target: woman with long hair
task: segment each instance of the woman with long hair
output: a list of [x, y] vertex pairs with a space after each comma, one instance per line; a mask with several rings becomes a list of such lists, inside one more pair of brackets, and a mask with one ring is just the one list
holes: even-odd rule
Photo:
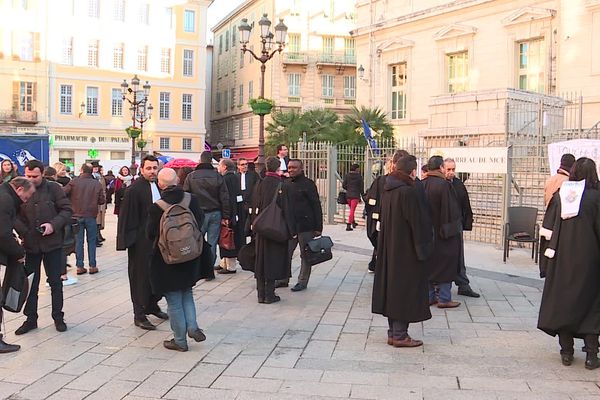
[[6, 159], [1, 162], [0, 168], [1, 166], [1, 172], [0, 183], [6, 183], [13, 179], [14, 177], [18, 176], [18, 174], [11, 160], [10, 159]]
[[114, 214], [118, 216], [121, 202], [124, 196], [126, 190], [133, 182], [134, 178], [128, 166], [122, 166], [115, 180], [114, 189], [115, 197], [115, 201]]
[[549, 242], [540, 262], [540, 268], [545, 271], [546, 279], [543, 291], [537, 328], [552, 336], [558, 335], [562, 365], [570, 366], [574, 359], [574, 338], [582, 338], [585, 345], [583, 349], [587, 354], [585, 365], [586, 370], [600, 367], [598, 356], [600, 325], [600, 195], [597, 171], [595, 162], [588, 158], [582, 157], [576, 161], [571, 169], [569, 178], [553, 196], [549, 204], [540, 234]]

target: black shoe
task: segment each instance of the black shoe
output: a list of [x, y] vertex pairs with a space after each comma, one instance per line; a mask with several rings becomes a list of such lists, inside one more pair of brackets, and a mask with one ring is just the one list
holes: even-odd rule
[[572, 363], [574, 359], [574, 355], [572, 354], [561, 354], [561, 359], [562, 365], [566, 366], [570, 366]]
[[353, 229], [351, 225], [352, 224], [345, 224], [347, 225], [346, 230], [347, 231], [353, 231]]
[[170, 319], [169, 318], [168, 314], [160, 310], [158, 311], [149, 313], [148, 315], [152, 315], [160, 319], [166, 320]]
[[216, 272], [219, 274], [234, 274], [238, 271], [234, 270], [230, 270], [221, 268], [221, 269]]
[[215, 279], [215, 276], [208, 276], [210, 277], [206, 277], [205, 280], [207, 281], [211, 281]]
[[37, 322], [31, 322], [26, 320], [15, 332], [16, 335], [22, 335], [27, 333], [32, 330], [37, 329]]
[[223, 269], [220, 265], [216, 265], [218, 266], [214, 266], [213, 270], [215, 271], [219, 271]]
[[0, 336], [0, 354], [15, 352], [19, 350], [20, 349], [20, 345], [16, 345], [8, 344], [2, 339], [3, 337], [1, 333]]
[[264, 301], [264, 304], [271, 304], [277, 302], [278, 302], [282, 299], [279, 296], [275, 295], [271, 297], [266, 297]]
[[188, 336], [193, 339], [197, 342], [201, 342], [207, 339], [204, 333], [203, 334], [203, 330], [198, 328], [199, 329], [193, 330], [188, 330]]
[[481, 295], [475, 292], [469, 287], [467, 286], [468, 287], [460, 288], [458, 290], [458, 295], [460, 295], [475, 298], [479, 298], [480, 296]]
[[353, 228], [355, 228], [359, 225], [355, 222], [354, 222], [351, 224]]
[[592, 370], [597, 368], [600, 367], [600, 361], [598, 358], [597, 353], [592, 353], [588, 352], [586, 358], [585, 364], [585, 368], [589, 370]]
[[157, 328], [148, 320], [140, 320], [134, 319], [134, 324], [142, 329], [147, 330], [154, 330]]
[[54, 323], [55, 327], [58, 332], [64, 332], [67, 330], [67, 326], [63, 319], [58, 321], [54, 321]]
[[290, 291], [296, 292], [304, 290], [307, 288], [306, 285], [305, 285], [298, 283], [290, 289], [292, 290]]
[[375, 272], [375, 268], [376, 264], [373, 260], [369, 262], [368, 267], [368, 271], [371, 272]]
[[275, 288], [280, 288], [289, 287], [289, 282], [285, 281], [276, 281]]
[[103, 245], [103, 243], [98, 241], [96, 244], [96, 247], [102, 247]]
[[177, 351], [184, 352], [188, 351], [187, 345], [186, 347], [182, 347], [175, 343], [174, 339], [170, 339], [172, 340], [167, 340], [163, 341], [163, 346], [168, 349]]

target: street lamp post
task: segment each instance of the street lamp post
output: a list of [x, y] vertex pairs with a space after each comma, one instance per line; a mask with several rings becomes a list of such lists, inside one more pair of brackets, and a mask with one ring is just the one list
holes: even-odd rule
[[[249, 52], [253, 58], [261, 63], [260, 98], [264, 98], [265, 74], [266, 68], [265, 64], [277, 53], [282, 51], [285, 45], [287, 31], [287, 27], [283, 22], [283, 18], [275, 27], [275, 35], [269, 30], [271, 22], [265, 13], [258, 23], [260, 27], [260, 35], [262, 47], [259, 56], [246, 47], [250, 39], [250, 35], [252, 28], [248, 23], [247, 18], [242, 19], [239, 27], [241, 50], [244, 53]], [[261, 171], [265, 166], [264, 147], [265, 143], [264, 134], [264, 114], [259, 114], [259, 132], [258, 155], [257, 165]], [[277, 47], [271, 52], [274, 43]]]
[[[121, 84], [122, 94], [123, 101], [129, 102], [132, 121], [132, 128], [131, 132], [136, 132], [137, 130], [136, 123], [139, 123], [140, 139], [143, 139], [143, 124], [152, 117], [153, 106], [149, 103], [148, 98], [151, 87], [148, 81], [142, 86], [142, 90], [140, 90], [140, 80], [136, 74], [131, 80], [131, 88], [125, 78]], [[137, 134], [130, 134], [132, 141], [131, 168], [133, 174], [135, 169], [135, 145]]]

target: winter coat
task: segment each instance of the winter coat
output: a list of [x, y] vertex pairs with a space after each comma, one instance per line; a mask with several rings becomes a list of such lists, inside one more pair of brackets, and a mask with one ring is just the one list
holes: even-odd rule
[[350, 199], [358, 199], [360, 200], [364, 191], [364, 186], [363, 179], [362, 175], [357, 171], [347, 173], [344, 177], [342, 187], [346, 190], [347, 198]]
[[323, 216], [321, 204], [318, 192], [314, 181], [308, 178], [303, 173], [293, 178], [285, 179], [284, 184], [289, 201], [290, 210], [295, 226], [295, 232], [313, 232], [315, 231], [322, 232], [323, 228]]
[[230, 219], [229, 194], [225, 183], [222, 176], [214, 169], [211, 164], [199, 164], [195, 171], [191, 172], [187, 177], [183, 185], [183, 189], [188, 192], [195, 194], [198, 198], [200, 205], [204, 212], [221, 211], [223, 219]]
[[13, 232], [18, 212], [22, 202], [12, 187], [7, 183], [0, 185], [0, 265], [7, 265], [11, 260], [13, 261], [24, 257], [25, 253], [25, 249], [18, 242]]
[[70, 199], [73, 211], [73, 217], [87, 217], [96, 218], [99, 210], [98, 206], [105, 204], [105, 191], [99, 181], [93, 178], [92, 174], [86, 173], [82, 173], [76, 178], [72, 180], [63, 188], [66, 194]]

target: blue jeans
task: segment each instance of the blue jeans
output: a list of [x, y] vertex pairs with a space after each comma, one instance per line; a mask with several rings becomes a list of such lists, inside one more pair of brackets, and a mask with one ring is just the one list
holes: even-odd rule
[[[437, 299], [440, 303], [446, 303], [451, 301], [451, 294], [452, 282], [446, 283], [439, 283], [435, 284], [432, 282], [429, 283], [429, 298], [430, 302]], [[436, 286], [438, 288], [438, 292], [436, 296]]]
[[214, 267], [215, 266], [217, 245], [219, 240], [221, 225], [221, 211], [213, 211], [205, 213], [205, 217], [202, 228], [202, 233], [207, 235], [207, 241], [211, 247], [211, 258], [212, 262], [211, 266]]
[[196, 310], [192, 292], [192, 288], [164, 293], [168, 307], [167, 312], [169, 316], [170, 325], [174, 335], [174, 340], [176, 344], [184, 348], [187, 348], [186, 332], [190, 331], [194, 331], [198, 329], [198, 325], [196, 319]]
[[84, 231], [86, 232], [89, 264], [90, 267], [96, 267], [97, 229], [96, 218], [90, 217], [78, 217], [79, 230], [76, 236], [76, 265], [79, 269], [84, 267]]

